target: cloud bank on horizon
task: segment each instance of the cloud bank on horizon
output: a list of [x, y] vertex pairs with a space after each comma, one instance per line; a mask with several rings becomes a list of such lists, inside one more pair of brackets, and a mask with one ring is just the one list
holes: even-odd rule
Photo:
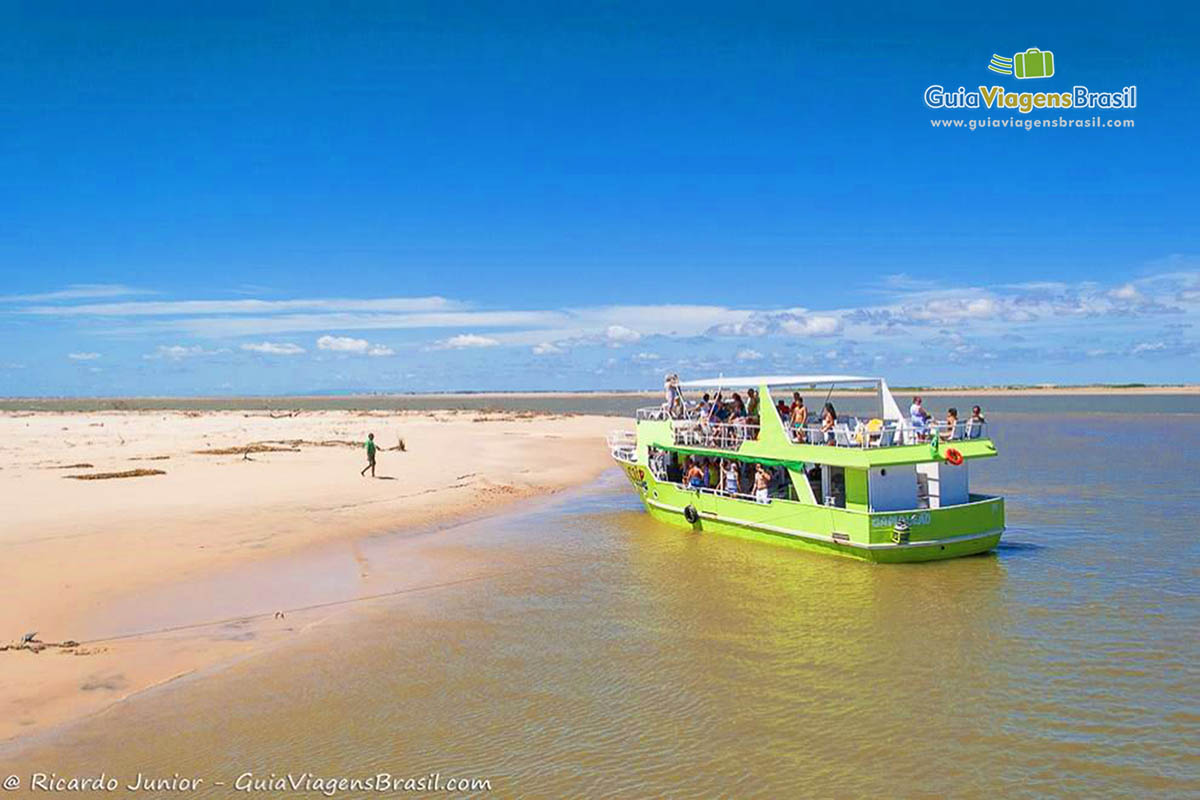
[[698, 376], [752, 372], [869, 372], [912, 384], [1101, 383], [1182, 383], [1200, 381], [1200, 267], [1194, 259], [1174, 255], [1119, 283], [1049, 281], [952, 287], [898, 273], [871, 290], [874, 302], [827, 308], [788, 306], [758, 308], [682, 303], [576, 306], [557, 308], [496, 308], [475, 298], [417, 297], [167, 297], [152, 287], [77, 285], [0, 298], [0, 325], [20, 333], [21, 346], [0, 353], [0, 383], [4, 395], [384, 391], [653, 388], [666, 370]]

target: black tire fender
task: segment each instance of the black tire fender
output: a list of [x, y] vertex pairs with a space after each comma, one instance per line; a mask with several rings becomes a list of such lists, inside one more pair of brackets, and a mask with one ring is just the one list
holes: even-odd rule
[[684, 517], [690, 524], [694, 524], [698, 522], [700, 518], [700, 515], [694, 505], [688, 504], [683, 510]]

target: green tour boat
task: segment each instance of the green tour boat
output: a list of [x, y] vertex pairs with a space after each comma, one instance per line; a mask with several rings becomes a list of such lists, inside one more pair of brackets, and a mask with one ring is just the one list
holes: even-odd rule
[[[902, 413], [884, 379], [843, 375], [742, 377], [680, 382], [675, 374], [666, 376], [663, 404], [637, 410], [636, 432], [618, 431], [608, 437], [612, 456], [622, 466], [649, 513], [657, 519], [698, 531], [713, 531], [884, 563], [936, 560], [986, 552], [996, 547], [1004, 529], [1004, 498], [970, 491], [970, 462], [997, 455], [984, 418], [977, 413], [961, 421], [949, 414], [944, 421], [933, 420], [916, 401], [908, 416]], [[858, 390], [850, 400], [859, 406], [869, 399], [873, 410], [866, 417], [839, 417], [830, 400], [835, 386]], [[821, 408], [808, 411], [805, 399], [821, 399]]]

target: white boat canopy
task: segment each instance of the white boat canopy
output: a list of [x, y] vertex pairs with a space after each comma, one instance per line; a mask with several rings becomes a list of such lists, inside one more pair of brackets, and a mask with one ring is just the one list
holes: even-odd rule
[[679, 386], [689, 388], [721, 388], [743, 386], [810, 386], [843, 384], [850, 385], [874, 385], [878, 387], [879, 411], [884, 420], [902, 420], [903, 416], [884, 379], [879, 377], [843, 375], [767, 375], [765, 376], [723, 377], [679, 382]]
[[878, 384], [883, 378], [845, 375], [811, 375], [791, 376], [769, 375], [767, 376], [729, 377], [686, 381], [681, 381], [679, 385], [683, 387], [702, 388], [718, 388], [738, 385], [757, 386], [765, 384], [770, 385], [801, 386], [829, 384]]

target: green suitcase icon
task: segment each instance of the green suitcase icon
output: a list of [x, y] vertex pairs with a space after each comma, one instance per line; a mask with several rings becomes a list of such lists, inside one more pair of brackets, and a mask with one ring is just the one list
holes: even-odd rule
[[1054, 73], [1054, 60], [1052, 51], [1042, 51], [1036, 48], [1030, 48], [1023, 53], [1015, 53], [1014, 58], [1014, 74], [1019, 79], [1052, 77]]

